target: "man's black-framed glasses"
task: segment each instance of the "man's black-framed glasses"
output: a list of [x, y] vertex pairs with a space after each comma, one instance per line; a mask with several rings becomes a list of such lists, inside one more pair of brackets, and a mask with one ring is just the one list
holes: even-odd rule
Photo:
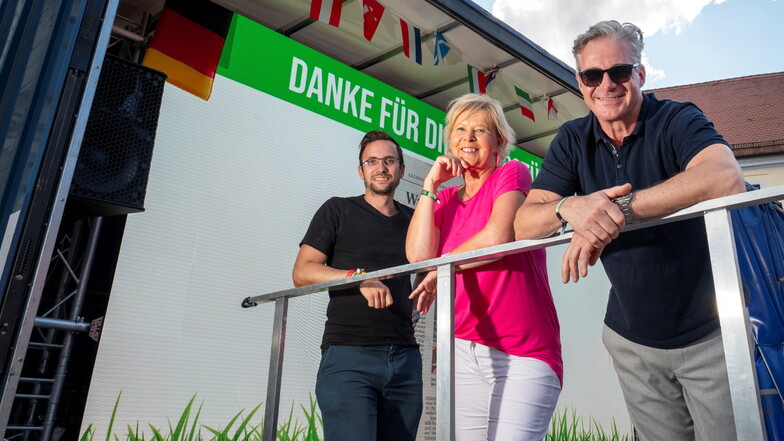
[[373, 167], [377, 166], [382, 163], [387, 167], [391, 167], [400, 162], [399, 158], [392, 156], [388, 156], [382, 158], [370, 157], [360, 163], [363, 165], [367, 165]]
[[617, 64], [608, 69], [604, 69], [604, 70], [596, 68], [586, 69], [578, 73], [584, 85], [588, 87], [598, 87], [602, 82], [604, 77], [604, 73], [607, 73], [612, 81], [617, 84], [621, 84], [630, 80], [634, 68], [640, 66], [640, 63], [636, 63], [632, 64]]

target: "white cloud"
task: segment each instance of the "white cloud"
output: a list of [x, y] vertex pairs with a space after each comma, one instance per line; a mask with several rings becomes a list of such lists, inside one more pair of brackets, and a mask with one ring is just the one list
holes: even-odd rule
[[656, 86], [651, 86], [662, 80], [666, 77], [665, 71], [656, 68], [649, 60], [646, 54], [643, 52], [641, 59], [642, 63], [645, 67], [646, 75], [646, 84], [647, 88], [655, 87]]
[[[634, 23], [642, 29], [645, 39], [659, 32], [679, 32], [697, 17], [704, 7], [710, 4], [720, 4], [726, 0], [641, 0], [633, 3], [626, 0], [596, 0], [586, 3], [569, 0], [496, 0], [491, 11], [494, 15], [570, 66], [575, 64], [571, 51], [575, 37], [597, 22], [609, 19]], [[663, 76], [663, 71], [654, 69], [645, 62], [648, 75]]]

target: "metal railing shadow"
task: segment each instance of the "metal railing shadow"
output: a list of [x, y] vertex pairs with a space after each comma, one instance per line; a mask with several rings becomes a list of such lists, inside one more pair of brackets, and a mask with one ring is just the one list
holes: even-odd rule
[[[625, 232], [697, 217], [704, 215], [726, 360], [738, 440], [767, 440], [754, 363], [754, 347], [748, 315], [744, 302], [730, 215], [728, 211], [784, 199], [784, 185], [769, 188], [705, 201], [664, 217], [637, 222], [626, 227]], [[406, 265], [402, 265], [347, 278], [245, 298], [241, 307], [248, 308], [262, 303], [275, 302], [275, 309], [262, 440], [272, 441], [276, 439], [288, 305], [288, 299], [336, 288], [344, 288], [365, 280], [384, 276], [413, 274], [421, 271], [437, 269], [438, 300], [436, 307], [437, 334], [436, 419], [436, 440], [441, 441], [452, 441], [454, 437], [454, 305], [454, 272], [455, 265], [502, 257], [506, 255], [568, 243], [573, 235], [570, 231], [558, 236], [537, 240], [523, 240]]]

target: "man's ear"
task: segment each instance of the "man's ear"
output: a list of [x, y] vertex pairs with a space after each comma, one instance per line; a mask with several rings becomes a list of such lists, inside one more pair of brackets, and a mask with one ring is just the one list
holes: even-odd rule
[[364, 181], [364, 173], [363, 169], [361, 165], [359, 165], [357, 171], [358, 171], [358, 175], [360, 179]]
[[646, 75], [646, 73], [645, 66], [641, 64], [638, 69], [639, 69], [640, 83], [640, 88], [642, 88], [645, 83]]

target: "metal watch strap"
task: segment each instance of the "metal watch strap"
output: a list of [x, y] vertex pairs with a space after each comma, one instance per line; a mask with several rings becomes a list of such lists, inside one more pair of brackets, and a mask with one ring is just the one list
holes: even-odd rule
[[626, 224], [633, 224], [634, 220], [631, 209], [631, 202], [633, 195], [632, 191], [629, 194], [611, 199], [617, 205], [618, 205], [624, 215]]

